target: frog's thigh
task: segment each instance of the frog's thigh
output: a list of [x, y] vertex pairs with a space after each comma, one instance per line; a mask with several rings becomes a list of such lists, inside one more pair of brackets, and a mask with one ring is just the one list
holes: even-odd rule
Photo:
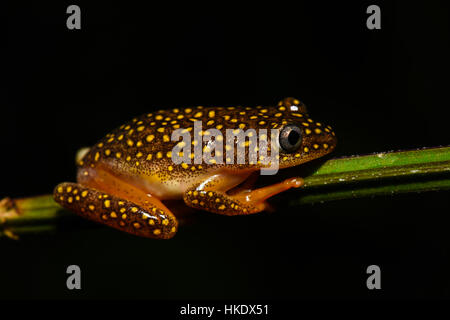
[[65, 208], [78, 214], [83, 217], [138, 236], [153, 238], [166, 239], [173, 237], [177, 230], [178, 222], [173, 214], [154, 205], [150, 204], [143, 206], [108, 193], [103, 192], [96, 189], [79, 184], [73, 183], [60, 183], [55, 189], [53, 194], [55, 201]]
[[[215, 186], [223, 186], [223, 183], [211, 181], [197, 185], [192, 188], [185, 193], [183, 198], [186, 204], [192, 207], [216, 213], [228, 215], [242, 215], [256, 213], [262, 211], [266, 208], [265, 200], [277, 194], [293, 187], [300, 187], [303, 183], [302, 178], [292, 178], [279, 183], [258, 189], [252, 190], [245, 190], [232, 195], [227, 194], [221, 187], [219, 190]], [[217, 179], [223, 178], [223, 176], [218, 176]]]

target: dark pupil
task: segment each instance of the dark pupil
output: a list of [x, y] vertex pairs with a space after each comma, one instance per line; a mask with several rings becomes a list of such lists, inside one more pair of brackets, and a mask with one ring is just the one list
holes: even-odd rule
[[288, 137], [288, 141], [291, 145], [295, 145], [298, 141], [300, 137], [299, 133], [295, 131], [292, 130], [289, 134]]

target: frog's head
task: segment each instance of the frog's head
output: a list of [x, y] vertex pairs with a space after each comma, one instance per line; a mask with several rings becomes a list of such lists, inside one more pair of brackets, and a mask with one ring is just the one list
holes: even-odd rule
[[279, 129], [278, 143], [279, 147], [279, 167], [283, 168], [295, 166], [300, 164], [323, 156], [331, 152], [336, 146], [337, 140], [331, 127], [319, 122], [314, 121], [309, 118], [305, 105], [295, 98], [286, 98], [278, 103], [276, 116], [283, 125]]

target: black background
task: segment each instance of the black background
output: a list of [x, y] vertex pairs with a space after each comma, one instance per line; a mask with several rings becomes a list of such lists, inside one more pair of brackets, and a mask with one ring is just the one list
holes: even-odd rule
[[[1, 175], [0, 196], [18, 197], [49, 193], [58, 182], [75, 180], [74, 154], [81, 147], [92, 144], [110, 130], [139, 114], [158, 108], [194, 105], [272, 105], [285, 96], [296, 96], [307, 105], [313, 118], [332, 125], [336, 130], [339, 145], [333, 156], [339, 156], [449, 144], [448, 121], [449, 62], [450, 48], [448, 3], [444, 1], [398, 2], [300, 1], [294, 6], [256, 4], [250, 7], [217, 3], [213, 6], [172, 5], [165, 7], [153, 5], [91, 3], [29, 4], [5, 6], [7, 26], [2, 48], [6, 56], [2, 73], [7, 94], [1, 96]], [[20, 241], [1, 240], [0, 298], [126, 298], [187, 299], [254, 298], [259, 299], [344, 297], [371, 298], [450, 297], [450, 245], [448, 209], [448, 193], [441, 192], [345, 201], [302, 207], [289, 207], [283, 204], [301, 194], [296, 191], [278, 196], [274, 201], [278, 209], [275, 213], [231, 218], [200, 212], [196, 223], [186, 226], [170, 242], [143, 239], [86, 223], [88, 227], [68, 229], [55, 234], [24, 238]], [[75, 263], [82, 268], [82, 291], [67, 291], [65, 268]], [[366, 287], [366, 267], [372, 264], [380, 265], [382, 272], [382, 291], [369, 291]], [[81, 5], [82, 30], [67, 30], [66, 9], [69, 4]], [[378, 3], [382, 12], [382, 30], [367, 30], [366, 7]]]

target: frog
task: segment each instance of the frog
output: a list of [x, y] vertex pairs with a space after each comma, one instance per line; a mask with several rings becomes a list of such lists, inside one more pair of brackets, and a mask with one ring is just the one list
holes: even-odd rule
[[[175, 130], [192, 133], [193, 124], [200, 122], [206, 130], [202, 131], [203, 135], [207, 134], [208, 128], [214, 128], [225, 135], [228, 128], [276, 130], [277, 134], [273, 140], [278, 148], [277, 161], [280, 169], [294, 167], [329, 154], [336, 147], [337, 139], [332, 127], [311, 119], [304, 103], [294, 97], [287, 97], [269, 107], [230, 106], [226, 107], [203, 106], [163, 109], [145, 114], [135, 118], [110, 132], [84, 153], [77, 161], [77, 182], [63, 182], [54, 187], [53, 198], [61, 206], [85, 218], [137, 236], [158, 239], [170, 239], [178, 232], [179, 219], [168, 207], [169, 200], [182, 200], [186, 207], [229, 216], [249, 215], [264, 211], [269, 207], [267, 199], [289, 189], [301, 187], [305, 181], [300, 177], [293, 177], [271, 185], [254, 188], [255, 183], [266, 163], [247, 160], [243, 163], [232, 163], [228, 157], [226, 163], [185, 161], [177, 164], [173, 161], [174, 145], [187, 144], [171, 138]], [[206, 149], [208, 141], [198, 141], [194, 139], [192, 145], [199, 144]], [[247, 145], [246, 151], [254, 146]], [[192, 152], [188, 158], [193, 159]]]

